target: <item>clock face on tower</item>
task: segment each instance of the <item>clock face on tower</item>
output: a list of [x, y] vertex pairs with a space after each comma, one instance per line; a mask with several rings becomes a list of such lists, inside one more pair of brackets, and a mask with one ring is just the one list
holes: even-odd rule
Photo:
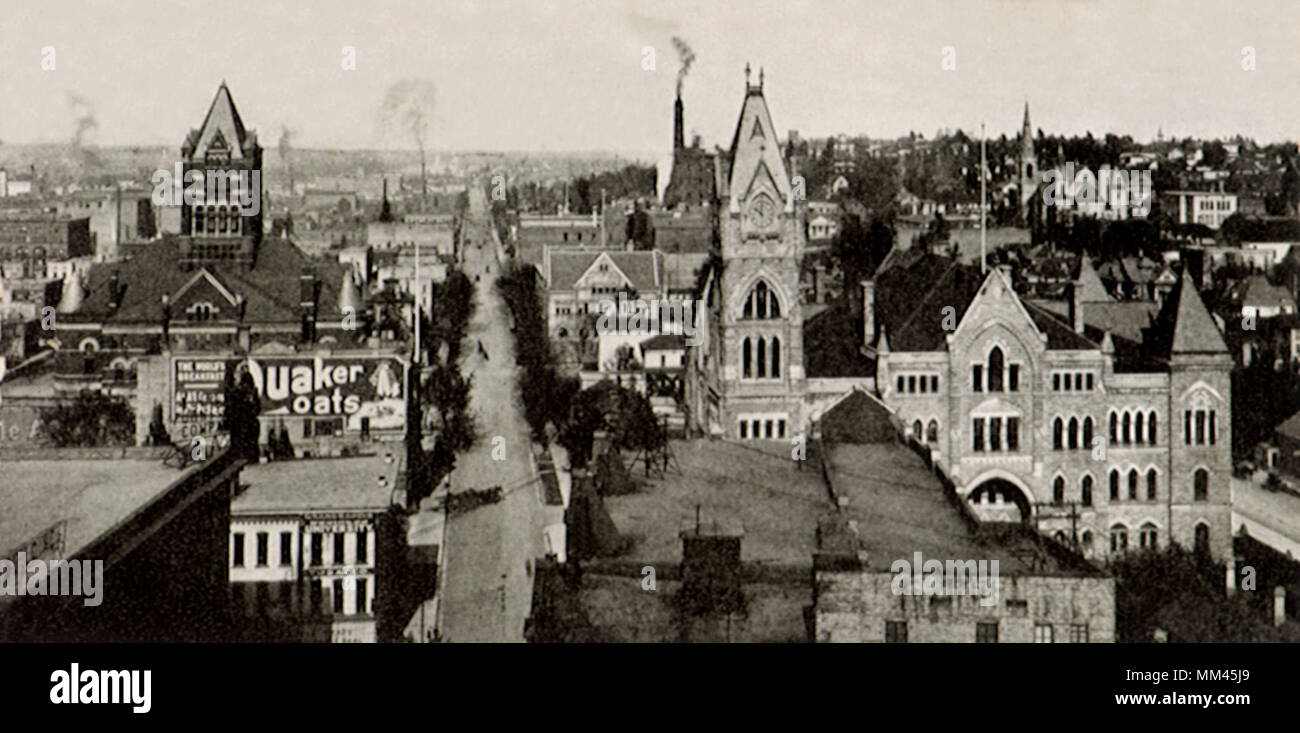
[[775, 218], [776, 208], [772, 199], [765, 194], [753, 198], [747, 208], [748, 223], [755, 228], [767, 228], [771, 226]]

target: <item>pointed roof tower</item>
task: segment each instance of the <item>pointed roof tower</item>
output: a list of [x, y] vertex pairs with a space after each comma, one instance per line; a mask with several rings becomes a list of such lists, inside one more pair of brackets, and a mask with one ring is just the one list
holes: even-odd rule
[[1188, 271], [1184, 269], [1175, 296], [1176, 302], [1170, 355], [1187, 354], [1228, 354], [1228, 350], [1220, 332], [1201, 299]]
[[339, 297], [339, 310], [346, 314], [350, 312], [354, 314], [360, 310], [361, 306], [361, 302], [360, 295], [354, 281], [352, 268], [349, 267], [345, 269], [340, 288]]
[[65, 314], [73, 313], [80, 309], [84, 299], [84, 290], [81, 284], [79, 275], [74, 271], [69, 276], [64, 284], [59, 302], [56, 309], [56, 313]]
[[205, 153], [209, 148], [218, 149], [228, 149], [232, 158], [243, 158], [256, 144], [255, 135], [246, 129], [236, 108], [226, 82], [222, 80], [200, 128], [191, 131], [183, 147], [186, 154]]
[[789, 211], [793, 205], [792, 188], [776, 132], [763, 93], [763, 75], [761, 71], [758, 85], [749, 84], [749, 68], [747, 64], [746, 71], [746, 93], [730, 149], [727, 195], [731, 211], [739, 211], [742, 202], [755, 184], [765, 177], [769, 179], [782, 199], [781, 204]]

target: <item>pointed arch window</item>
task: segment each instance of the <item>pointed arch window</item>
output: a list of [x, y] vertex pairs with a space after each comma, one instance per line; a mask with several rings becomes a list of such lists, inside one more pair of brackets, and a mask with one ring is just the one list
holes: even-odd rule
[[1093, 479], [1091, 475], [1085, 475], [1081, 481], [1081, 502], [1083, 506], [1092, 506], [1093, 502]]
[[1131, 441], [1131, 413], [1125, 412], [1122, 419], [1122, 442], [1128, 445]]
[[1064, 503], [1065, 487], [1065, 478], [1058, 476], [1054, 479], [1053, 486], [1053, 504], [1060, 505]]
[[931, 419], [928, 424], [926, 432], [926, 442], [931, 445], [937, 445], [938, 441], [938, 425], [937, 420]]
[[1147, 478], [1147, 499], [1154, 502], [1157, 498], [1158, 486], [1158, 474], [1155, 468], [1148, 469]]
[[988, 392], [1003, 392], [1004, 356], [1002, 350], [996, 346], [989, 352], [988, 363]]
[[1092, 446], [1093, 438], [1093, 419], [1088, 415], [1083, 421], [1082, 434], [1082, 447], [1086, 449], [1090, 448]]
[[1138, 491], [1139, 475], [1137, 469], [1131, 469], [1128, 474], [1128, 496], [1129, 500], [1138, 500]]
[[1068, 434], [1068, 448], [1072, 450], [1079, 448], [1078, 439], [1078, 429], [1079, 427], [1077, 418], [1071, 417], [1069, 421]]
[[1111, 469], [1109, 476], [1109, 492], [1110, 500], [1113, 502], [1119, 501], [1120, 497], [1120, 477], [1117, 469]]
[[773, 337], [771, 341], [771, 377], [776, 378], [780, 378], [781, 356], [781, 346], [779, 338]]
[[755, 376], [759, 378], [765, 378], [767, 375], [767, 344], [765, 339], [760, 336], [756, 342], [756, 365]]
[[1147, 421], [1148, 443], [1153, 446], [1158, 444], [1157, 418], [1155, 410], [1149, 412]]
[[1061, 418], [1057, 416], [1053, 423], [1053, 448], [1056, 450], [1063, 450], [1063, 436], [1064, 424]]
[[1118, 421], [1117, 414], [1112, 411], [1109, 416], [1109, 440], [1111, 444], [1118, 444]]
[[1208, 501], [1209, 476], [1208, 471], [1202, 468], [1195, 471], [1194, 476], [1194, 501]]
[[1134, 435], [1134, 441], [1139, 444], [1143, 443], [1145, 439], [1144, 422], [1144, 414], [1140, 411], [1135, 414]]
[[742, 376], [745, 378], [752, 378], [752, 346], [750, 338], [746, 337], [742, 343]]
[[1153, 524], [1149, 522], [1143, 524], [1139, 531], [1139, 544], [1141, 549], [1156, 549], [1158, 540], [1158, 528]]
[[755, 319], [762, 320], [781, 318], [781, 305], [775, 294], [765, 281], [759, 280], [750, 291], [746, 298], [742, 314], [743, 319]]
[[1121, 553], [1126, 551], [1128, 547], [1128, 531], [1126, 527], [1120, 523], [1111, 528], [1111, 549], [1112, 553]]

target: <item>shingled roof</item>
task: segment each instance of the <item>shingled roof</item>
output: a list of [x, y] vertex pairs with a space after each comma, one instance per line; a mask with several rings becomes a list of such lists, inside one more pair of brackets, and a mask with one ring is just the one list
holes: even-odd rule
[[[214, 264], [187, 270], [180, 267], [181, 253], [175, 237], [168, 237], [150, 244], [126, 262], [99, 264], [91, 269], [82, 305], [69, 319], [74, 321], [115, 323], [154, 322], [160, 318], [161, 297], [165, 294], [171, 297], [204, 271], [225, 290], [242, 295], [246, 302], [244, 320], [252, 322], [297, 322], [300, 317], [297, 280], [305, 270], [313, 273], [321, 283], [318, 299], [318, 318], [340, 317], [339, 290], [343, 281], [344, 267], [337, 262], [312, 259], [287, 239], [271, 237], [263, 239], [253, 268], [249, 269], [234, 263], [228, 265]], [[115, 274], [120, 292], [119, 306], [115, 309], [110, 307], [110, 284]]]

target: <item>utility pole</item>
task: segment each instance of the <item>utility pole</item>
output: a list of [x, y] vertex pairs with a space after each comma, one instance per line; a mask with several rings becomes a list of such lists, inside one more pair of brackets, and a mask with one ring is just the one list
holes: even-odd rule
[[980, 178], [981, 206], [980, 212], [981, 220], [981, 255], [980, 262], [982, 275], [986, 273], [986, 232], [987, 228], [986, 213], [986, 165], [985, 126], [982, 121], [980, 146], [981, 154]]

